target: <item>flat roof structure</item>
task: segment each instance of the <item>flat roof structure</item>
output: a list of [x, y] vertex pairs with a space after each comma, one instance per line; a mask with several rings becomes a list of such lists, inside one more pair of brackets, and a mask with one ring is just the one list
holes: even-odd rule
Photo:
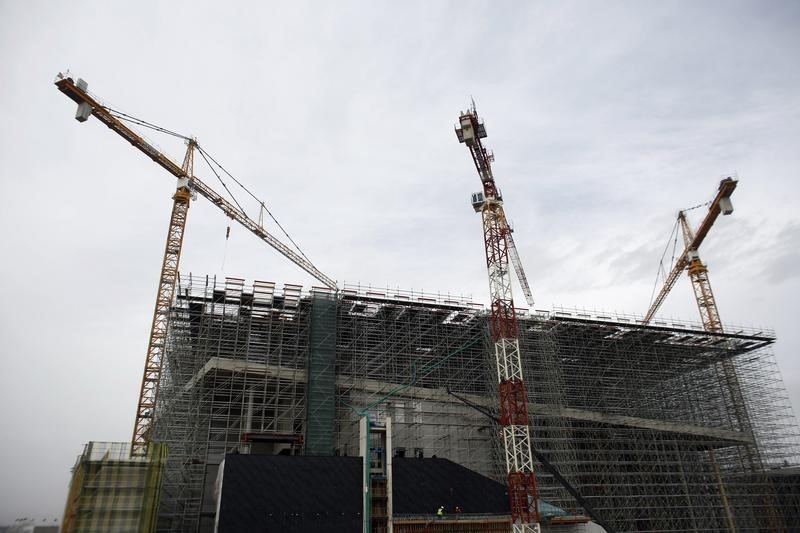
[[[350, 456], [358, 455], [358, 414], [392, 418], [394, 456], [444, 458], [501, 482], [504, 476], [503, 454], [493, 420], [451, 394], [488, 409], [496, 407], [496, 377], [484, 306], [456, 297], [350, 286], [335, 294], [329, 290], [234, 279], [183, 277], [172, 312], [153, 438], [169, 446], [158, 521], [160, 531], [209, 530], [215, 517], [212, 485], [223, 457], [230, 452]], [[660, 323], [644, 326], [635, 317], [603, 315], [561, 309], [549, 312], [519, 310], [520, 337], [533, 443], [605, 518], [620, 531], [725, 530], [733, 523], [738, 531], [756, 531], [785, 523], [785, 494], [779, 499], [773, 472], [798, 463], [798, 430], [772, 351], [774, 333], [736, 328], [735, 333], [711, 334], [692, 324]], [[550, 474], [537, 470], [540, 498], [575, 515], [585, 514], [571, 496]], [[730, 362], [735, 370], [734, 380], [722, 370]]]

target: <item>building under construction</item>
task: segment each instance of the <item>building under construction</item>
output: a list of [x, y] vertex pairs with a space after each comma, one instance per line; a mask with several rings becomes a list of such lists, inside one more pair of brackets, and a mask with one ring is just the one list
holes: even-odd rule
[[[160, 486], [157, 526], [160, 531], [213, 531], [218, 514], [218, 474], [226, 454], [362, 456], [367, 474], [366, 416], [393, 429], [384, 457], [442, 458], [505, 483], [510, 513], [501, 518], [516, 533], [528, 533], [562, 525], [536, 512], [538, 501], [579, 523], [589, 515], [609, 531], [788, 531], [798, 524], [798, 431], [771, 349], [773, 332], [722, 327], [699, 248], [719, 214], [731, 214], [736, 179], [724, 178], [703, 222], [693, 231], [681, 210], [678, 221], [686, 245], [645, 317], [600, 316], [574, 311], [527, 312], [515, 308], [511, 292], [512, 266], [528, 303], [532, 298], [492, 170], [493, 154], [482, 145], [487, 132], [474, 107], [461, 114], [454, 133], [468, 149], [483, 188], [472, 195], [472, 206], [481, 217], [490, 295], [490, 308], [461, 299], [399, 291], [343, 287], [248, 216], [234, 196], [230, 202], [194, 173], [194, 153], [199, 153], [217, 179], [222, 171], [255, 198], [193, 139], [109, 108], [88, 92], [87, 83], [66, 73], [58, 75], [55, 86], [77, 104], [76, 120], [97, 119], [177, 179], [135, 423], [128, 459], [109, 461], [86, 454], [78, 461], [68, 514], [77, 524], [81, 509], [106, 509], [96, 495], [126, 489], [142, 511], [124, 523], [152, 523], [152, 498]], [[235, 279], [179, 278], [178, 269], [190, 199], [199, 195], [324, 285], [305, 291], [301, 286]], [[682, 272], [689, 272], [703, 325], [652, 322], [660, 305]], [[127, 124], [169, 133], [187, 141], [187, 152], [179, 166]], [[149, 472], [127, 486], [116, 487], [114, 472]], [[370, 477], [365, 474], [363, 523], [368, 526]], [[391, 529], [391, 511], [387, 504], [385, 522]], [[156, 452], [156, 470], [146, 467]]]
[[163, 445], [155, 443], [148, 448], [148, 455], [140, 457], [131, 457], [131, 443], [117, 443], [89, 442], [74, 465], [61, 526], [61, 532], [116, 531], [136, 532], [153, 531], [156, 524], [162, 473], [167, 450]]
[[[159, 529], [166, 531], [210, 530], [214, 517], [213, 481], [226, 452], [352, 456], [358, 454], [358, 421], [361, 414], [394, 420], [393, 455], [446, 458], [495, 479], [503, 479], [505, 464], [494, 421], [476, 407], [493, 408], [496, 404], [496, 370], [488, 352], [487, 313], [481, 305], [446, 296], [347, 287], [337, 295], [326, 289], [302, 290], [301, 286], [195, 277], [182, 279], [172, 311], [153, 440], [166, 443], [169, 450], [162, 486]], [[798, 495], [779, 481], [787, 466], [796, 464], [799, 433], [771, 350], [773, 332], [739, 329], [734, 333], [707, 333], [698, 325], [657, 322], [644, 327], [633, 318], [563, 311], [518, 313], [533, 443], [617, 531], [781, 531], [797, 521]], [[580, 515], [580, 506], [551, 475], [537, 469], [539, 498]], [[736, 381], [727, 380], [722, 364], [734, 365]]]

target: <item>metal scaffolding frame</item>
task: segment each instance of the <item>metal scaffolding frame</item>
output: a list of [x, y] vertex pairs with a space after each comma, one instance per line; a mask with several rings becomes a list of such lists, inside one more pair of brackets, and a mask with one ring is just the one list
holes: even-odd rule
[[144, 533], [153, 531], [157, 516], [160, 486], [166, 453], [164, 446], [157, 444], [148, 447], [146, 456], [131, 456], [131, 443], [89, 442], [85, 447], [74, 466], [60, 531], [67, 533], [106, 531]]
[[[272, 283], [190, 276], [181, 279], [171, 315], [158, 410], [154, 419], [153, 440], [168, 445], [159, 516], [160, 531], [207, 530], [213, 521], [213, 481], [224, 453], [301, 453], [358, 455], [358, 416], [393, 417], [393, 454], [447, 458], [497, 480], [504, 480], [503, 446], [491, 419], [447, 393], [451, 391], [481, 407], [496, 408], [496, 369], [489, 357], [488, 314], [482, 305], [449, 296], [346, 286], [336, 295], [325, 289], [285, 285], [279, 289]], [[518, 313], [532, 442], [618, 531], [720, 531], [734, 524], [737, 531], [777, 530], [797, 519], [800, 498], [795, 487], [781, 482], [798, 462], [798, 429], [772, 352], [773, 332], [738, 329], [736, 334], [706, 333], [697, 325], [655, 323], [644, 327], [631, 316], [600, 316], [562, 309], [547, 313]], [[584, 511], [545, 470], [536, 468], [541, 499], [579, 515]], [[726, 387], [722, 365], [735, 367], [742, 395], [731, 395]], [[747, 424], [742, 425], [735, 414], [747, 412]], [[334, 404], [325, 401], [334, 390]]]

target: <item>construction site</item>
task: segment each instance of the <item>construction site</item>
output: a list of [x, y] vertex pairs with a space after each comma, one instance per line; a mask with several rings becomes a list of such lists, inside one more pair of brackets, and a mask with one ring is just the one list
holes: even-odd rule
[[[490, 165], [494, 158], [481, 143], [487, 132], [474, 107], [458, 116], [456, 139], [467, 146], [474, 170], [465, 164], [465, 181], [477, 170], [482, 190], [472, 195], [472, 206], [481, 217], [489, 285], [489, 305], [462, 297], [337, 283], [194, 175], [194, 154], [209, 155], [190, 138], [182, 165], [175, 163], [124, 124], [127, 119], [89, 93], [85, 81], [60, 74], [55, 85], [79, 106], [76, 117], [81, 123], [93, 116], [178, 179], [131, 443], [91, 443], [75, 464], [62, 531], [134, 531], [201, 532], [245, 530], [230, 517], [260, 513], [261, 521], [245, 527], [266, 531], [351, 531], [387, 531], [558, 532], [797, 531], [800, 520], [800, 433], [772, 350], [774, 331], [721, 324], [707, 273], [698, 251], [718, 216], [730, 214], [736, 179], [723, 179], [700, 227], [691, 228], [682, 211], [677, 220], [685, 246], [645, 316], [601, 314], [572, 309], [536, 310]], [[181, 274], [179, 259], [191, 196], [202, 196], [320, 282], [308, 287], [282, 282]], [[699, 321], [664, 321], [656, 313], [680, 275], [689, 274], [700, 314]], [[265, 479], [284, 471], [273, 456], [286, 456], [288, 477], [303, 479], [307, 468], [318, 482], [269, 488]], [[514, 304], [510, 273], [514, 272], [529, 307]], [[427, 486], [437, 500], [426, 507], [412, 498]], [[303, 501], [266, 510], [258, 505], [283, 497]], [[271, 456], [237, 471], [242, 456]], [[237, 500], [253, 506], [233, 511], [225, 492]]]

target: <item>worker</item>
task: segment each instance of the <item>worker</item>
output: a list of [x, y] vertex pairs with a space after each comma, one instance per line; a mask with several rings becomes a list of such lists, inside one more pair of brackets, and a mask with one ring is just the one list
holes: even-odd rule
[[440, 506], [437, 511], [437, 515], [439, 519], [443, 519], [444, 517], [444, 506]]

